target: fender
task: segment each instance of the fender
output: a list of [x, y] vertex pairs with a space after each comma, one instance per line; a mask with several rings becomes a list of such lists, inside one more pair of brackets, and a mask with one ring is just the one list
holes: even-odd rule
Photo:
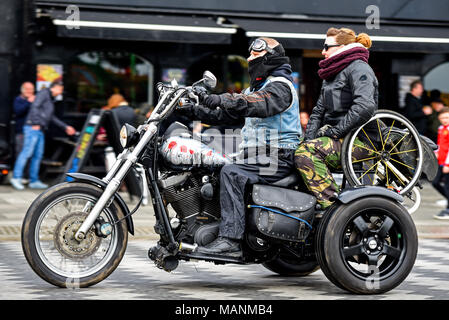
[[[84, 182], [93, 185], [99, 186], [103, 190], [106, 188], [107, 184], [103, 181], [97, 177], [86, 174], [80, 173], [68, 173], [66, 174], [76, 181]], [[128, 207], [122, 198], [118, 193], [114, 194], [115, 200], [126, 217], [130, 212]], [[128, 232], [132, 235], [134, 235], [134, 228], [133, 221], [131, 215], [125, 219], [128, 228]]]
[[360, 198], [372, 196], [377, 196], [386, 197], [390, 198], [399, 202], [403, 202], [403, 196], [395, 192], [379, 186], [356, 186], [344, 190], [338, 195], [337, 200], [345, 204], [349, 203]]

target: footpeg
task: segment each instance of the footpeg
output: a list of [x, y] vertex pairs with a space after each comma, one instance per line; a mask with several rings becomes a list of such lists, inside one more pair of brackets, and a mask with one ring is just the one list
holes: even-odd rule
[[198, 247], [198, 246], [195, 242], [193, 245], [191, 244], [181, 242], [179, 246], [179, 250], [183, 252], [187, 252], [194, 253]]

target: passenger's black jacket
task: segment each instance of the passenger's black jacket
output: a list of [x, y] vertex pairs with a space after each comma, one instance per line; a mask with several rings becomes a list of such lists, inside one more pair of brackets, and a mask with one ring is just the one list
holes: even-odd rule
[[[280, 113], [287, 109], [290, 105], [292, 101], [291, 90], [287, 84], [280, 82], [273, 82], [268, 84], [265, 88], [248, 95], [242, 94], [230, 94], [228, 93], [219, 95], [221, 102], [220, 107], [213, 110], [202, 106], [199, 106], [187, 111], [187, 114], [191, 112], [190, 117], [212, 125], [222, 125], [243, 124], [246, 117], [266, 118]], [[293, 82], [291, 76], [291, 68], [289, 64], [285, 64], [273, 71], [272, 76], [275, 77], [282, 76]]]
[[308, 123], [305, 138], [307, 140], [315, 139], [318, 129], [327, 124], [331, 125], [330, 136], [334, 138], [342, 138], [353, 129], [359, 127], [368, 121], [374, 114], [378, 106], [378, 81], [372, 69], [368, 64], [361, 60], [356, 60], [352, 62], [332, 79], [323, 81], [320, 96], [313, 110]]

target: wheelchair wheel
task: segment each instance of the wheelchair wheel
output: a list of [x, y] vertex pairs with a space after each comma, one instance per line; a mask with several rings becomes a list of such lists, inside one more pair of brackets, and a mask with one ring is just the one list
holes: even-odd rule
[[389, 110], [380, 110], [364, 125], [347, 135], [343, 141], [341, 157], [342, 168], [347, 181], [351, 186], [366, 185], [373, 185], [382, 186], [396, 191], [403, 196], [409, 195], [419, 179], [422, 171], [423, 161], [423, 150], [419, 134], [411, 122], [400, 114]]

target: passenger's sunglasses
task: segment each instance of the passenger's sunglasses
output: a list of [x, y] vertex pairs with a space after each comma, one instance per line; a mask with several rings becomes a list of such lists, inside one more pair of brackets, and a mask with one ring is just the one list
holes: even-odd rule
[[255, 39], [251, 44], [249, 48], [249, 52], [253, 51], [258, 52], [260, 52], [266, 50], [268, 53], [273, 54], [274, 52], [274, 50], [268, 46], [267, 42], [265, 40], [261, 39]]
[[324, 51], [326, 51], [330, 48], [333, 47], [341, 46], [340, 44], [330, 45], [329, 45], [325, 43], [324, 46]]

